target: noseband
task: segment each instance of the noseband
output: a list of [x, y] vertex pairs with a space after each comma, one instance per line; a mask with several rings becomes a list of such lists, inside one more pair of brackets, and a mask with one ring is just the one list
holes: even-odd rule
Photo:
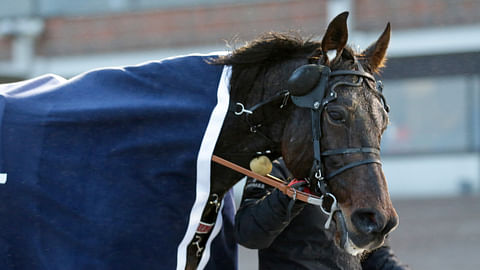
[[[321, 116], [327, 105], [337, 99], [337, 93], [335, 89], [340, 86], [361, 87], [365, 79], [376, 83], [377, 93], [384, 105], [384, 109], [388, 112], [389, 108], [382, 93], [382, 86], [380, 81], [377, 82], [372, 75], [364, 71], [362, 66], [357, 61], [358, 70], [341, 70], [331, 71], [329, 67], [323, 65], [313, 64], [305, 65], [298, 68], [293, 72], [288, 82], [289, 89], [293, 103], [298, 107], [309, 108], [311, 112], [312, 122], [312, 131], [314, 154], [314, 158], [310, 176], [310, 188], [321, 194], [327, 194], [329, 193], [327, 184], [329, 180], [349, 169], [359, 166], [372, 163], [382, 164], [380, 158], [380, 149], [368, 146], [353, 148], [344, 148], [327, 150], [322, 152], [320, 143], [322, 135], [321, 124]], [[325, 176], [322, 157], [338, 155], [352, 154], [354, 153], [365, 153], [374, 155], [377, 157], [365, 159], [347, 164]], [[351, 76], [358, 79], [354, 82], [343, 80], [329, 80], [341, 76]], [[312, 91], [308, 91], [312, 86], [312, 82], [317, 82]]]

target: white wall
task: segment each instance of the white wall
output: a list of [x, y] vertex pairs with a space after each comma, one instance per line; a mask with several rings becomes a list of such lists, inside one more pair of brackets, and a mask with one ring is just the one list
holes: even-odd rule
[[460, 194], [462, 181], [471, 185], [475, 192], [480, 192], [480, 154], [475, 154], [434, 155], [424, 156], [385, 157], [383, 157], [383, 167], [389, 186], [390, 192], [393, 198], [407, 197], [451, 196]]

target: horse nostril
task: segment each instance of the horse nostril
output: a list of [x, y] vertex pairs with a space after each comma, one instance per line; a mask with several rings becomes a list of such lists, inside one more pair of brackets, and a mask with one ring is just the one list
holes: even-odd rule
[[385, 226], [385, 219], [377, 210], [371, 209], [360, 209], [355, 211], [352, 215], [351, 219], [354, 225], [358, 231], [364, 234], [369, 234], [378, 233], [383, 231]]

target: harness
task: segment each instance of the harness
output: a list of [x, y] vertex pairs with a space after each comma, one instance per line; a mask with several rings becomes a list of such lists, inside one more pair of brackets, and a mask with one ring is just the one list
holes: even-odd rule
[[[382, 93], [383, 87], [381, 81], [376, 81], [372, 75], [364, 71], [362, 65], [356, 62], [357, 70], [340, 70], [332, 71], [328, 66], [317, 64], [309, 64], [301, 66], [293, 72], [287, 83], [288, 91], [283, 91], [247, 109], [240, 103], [236, 103], [235, 114], [239, 116], [244, 115], [246, 121], [250, 126], [250, 131], [268, 139], [266, 135], [260, 132], [261, 124], [252, 124], [250, 118], [256, 110], [279, 99], [283, 99], [280, 109], [284, 107], [290, 97], [293, 103], [298, 107], [310, 109], [312, 122], [312, 132], [314, 156], [310, 177], [304, 181], [315, 194], [298, 190], [292, 185], [287, 185], [281, 180], [269, 175], [263, 176], [214, 155], [211, 160], [279, 189], [283, 193], [292, 198], [292, 205], [295, 200], [300, 200], [315, 205], [320, 206], [322, 210], [328, 217], [324, 227], [328, 229], [334, 216], [341, 231], [343, 231], [340, 243], [343, 248], [347, 245], [348, 235], [344, 216], [338, 205], [336, 197], [329, 191], [328, 182], [340, 174], [352, 168], [371, 163], [382, 164], [380, 158], [380, 149], [369, 146], [365, 146], [354, 148], [343, 148], [321, 151], [322, 126], [321, 116], [327, 105], [336, 100], [338, 95], [335, 89], [340, 86], [361, 87], [366, 79], [376, 84], [376, 94], [380, 98], [385, 110], [389, 113], [389, 107]], [[322, 158], [337, 155], [353, 154], [351, 153], [367, 153], [376, 157], [364, 159], [347, 164], [325, 176]], [[349, 80], [334, 80], [343, 76], [350, 76], [357, 81]], [[331, 206], [326, 207], [327, 203]]]

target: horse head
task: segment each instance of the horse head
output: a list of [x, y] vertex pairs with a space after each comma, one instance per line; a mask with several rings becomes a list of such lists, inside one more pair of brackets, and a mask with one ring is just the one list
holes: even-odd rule
[[[379, 153], [381, 137], [388, 124], [388, 108], [382, 95], [375, 84], [375, 80], [371, 75], [377, 72], [383, 65], [390, 36], [390, 25], [388, 25], [380, 38], [363, 52], [357, 53], [346, 45], [348, 33], [346, 24], [347, 12], [335, 17], [328, 27], [315, 61], [325, 69], [329, 69], [329, 79], [326, 83], [324, 104], [319, 105], [324, 107], [318, 111], [321, 125], [320, 153], [316, 155], [322, 160], [323, 174], [330, 192], [335, 196], [345, 219], [348, 236], [347, 250], [353, 254], [376, 248], [382, 244], [386, 235], [398, 225], [398, 217], [390, 199], [385, 176], [379, 158]], [[304, 178], [310, 176], [314, 157], [314, 150], [311, 146], [312, 132], [311, 111], [305, 108], [297, 108], [291, 114], [285, 126], [282, 141], [282, 154], [288, 167], [296, 178]], [[315, 78], [321, 75], [308, 75], [296, 75], [293, 85], [298, 85], [299, 97], [313, 84], [308, 79], [301, 80], [302, 76]], [[330, 60], [328, 56], [330, 50], [335, 54]], [[337, 231], [337, 240], [340, 239], [340, 231]]]
[[[321, 42], [302, 39], [296, 36], [271, 33], [240, 48], [217, 63], [232, 65], [231, 90], [231, 109], [241, 115], [231, 113], [227, 115], [215, 152], [247, 168], [249, 160], [258, 153], [269, 153], [273, 159], [282, 155], [286, 165], [296, 179], [309, 179], [312, 189], [335, 196], [341, 210], [344, 227], [343, 231], [337, 226], [337, 244], [348, 235], [348, 246], [343, 245], [352, 255], [379, 247], [383, 242], [387, 234], [398, 225], [398, 217], [390, 199], [379, 156], [381, 136], [388, 124], [388, 107], [382, 94], [378, 89], [373, 75], [383, 66], [390, 36], [389, 24], [377, 41], [361, 53], [347, 46], [348, 33], [346, 21], [348, 13], [341, 13], [329, 24]], [[216, 166], [213, 173], [212, 190], [215, 184], [229, 188], [240, 176]], [[337, 224], [342, 222], [336, 215]], [[252, 111], [244, 110], [252, 107]]]

